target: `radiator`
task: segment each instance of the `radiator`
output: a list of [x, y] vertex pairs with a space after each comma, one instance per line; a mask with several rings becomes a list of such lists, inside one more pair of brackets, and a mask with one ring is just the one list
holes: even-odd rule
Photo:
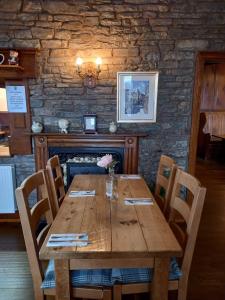
[[14, 213], [16, 209], [15, 198], [15, 192], [14, 194], [15, 188], [15, 169], [14, 165], [0, 165], [0, 213]]

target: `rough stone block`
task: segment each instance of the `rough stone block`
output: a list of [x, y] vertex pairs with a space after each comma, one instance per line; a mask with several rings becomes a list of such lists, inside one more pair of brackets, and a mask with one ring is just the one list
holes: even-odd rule
[[20, 11], [22, 3], [22, 1], [21, 0], [15, 1], [1, 0], [0, 6], [0, 10], [3, 12], [11, 12], [9, 13], [15, 12], [15, 13]]
[[13, 42], [13, 47], [18, 48], [16, 47], [21, 48], [40, 48], [40, 43], [38, 39], [31, 39], [25, 40], [19, 39], [15, 39]]
[[[40, 2], [38, 1], [24, 0], [23, 3], [23, 8], [22, 6], [23, 12], [30, 13], [37, 13], [41, 12], [42, 8]], [[15, 2], [17, 2], [16, 0]]]
[[199, 50], [206, 49], [208, 45], [208, 41], [206, 40], [191, 39], [187, 40], [183, 40], [177, 41], [177, 43], [176, 44], [178, 49], [197, 49]]
[[99, 17], [86, 17], [84, 21], [84, 25], [91, 26], [95, 26], [99, 25]]
[[42, 21], [36, 21], [36, 27], [39, 27], [48, 29], [52, 28], [55, 29], [60, 28], [61, 30], [62, 24], [61, 22]]
[[126, 56], [124, 57], [128, 56], [126, 57], [131, 56], [138, 56], [139, 52], [139, 49], [137, 48], [130, 48], [128, 49], [113, 49], [113, 57], [123, 57]]
[[52, 16], [48, 14], [42, 14], [40, 15], [39, 16], [39, 21], [46, 22], [44, 21], [49, 22], [53, 21], [53, 16]]
[[37, 28], [31, 28], [32, 35], [34, 38], [45, 39], [52, 39], [54, 33], [52, 29], [42, 28], [35, 27]]
[[79, 21], [75, 21], [73, 22], [69, 22], [63, 23], [62, 28], [63, 29], [73, 31], [71, 32], [75, 31], [75, 32], [82, 29], [83, 27], [82, 23]]
[[41, 44], [43, 48], [55, 49], [60, 48], [62, 47], [62, 43], [61, 40], [43, 40], [42, 39]]
[[101, 25], [104, 26], [120, 26], [121, 24], [121, 20], [113, 19], [101, 19], [100, 22]]
[[71, 49], [53, 49], [52, 51], [51, 49], [50, 56], [51, 57], [67, 57], [72, 56], [72, 52]]
[[68, 40], [71, 38], [71, 32], [67, 30], [59, 30], [55, 32], [55, 36], [53, 36], [57, 39], [61, 39]]

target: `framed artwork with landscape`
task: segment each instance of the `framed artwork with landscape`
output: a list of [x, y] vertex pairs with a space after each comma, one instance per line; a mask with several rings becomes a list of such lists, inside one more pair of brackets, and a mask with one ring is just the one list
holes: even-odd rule
[[157, 95], [158, 87], [158, 71], [153, 71], [149, 72], [118, 72], [117, 75], [117, 122], [124, 123], [128, 123], [145, 122], [147, 123], [156, 122]]

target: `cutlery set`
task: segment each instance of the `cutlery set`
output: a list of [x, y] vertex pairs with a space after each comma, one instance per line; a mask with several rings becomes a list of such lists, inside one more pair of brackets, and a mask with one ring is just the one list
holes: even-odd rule
[[81, 191], [70, 191], [69, 196], [70, 197], [84, 197], [91, 196], [95, 196], [96, 192], [95, 194], [95, 190], [86, 190]]
[[88, 239], [88, 235], [85, 233], [77, 234], [54, 234], [50, 235], [49, 239], [47, 243], [47, 247], [58, 247], [75, 246], [82, 247], [86, 246], [91, 243]]
[[129, 174], [127, 175], [125, 174], [121, 175], [120, 174], [120, 179], [141, 179], [142, 178], [141, 175], [137, 174]]
[[126, 205], [153, 205], [153, 200], [150, 198], [125, 198], [124, 201]]

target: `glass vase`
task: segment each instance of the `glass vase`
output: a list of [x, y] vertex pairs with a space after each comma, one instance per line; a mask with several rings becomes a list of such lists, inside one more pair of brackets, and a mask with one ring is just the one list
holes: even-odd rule
[[109, 200], [116, 200], [118, 197], [118, 179], [116, 175], [115, 176], [115, 172], [114, 168], [109, 168], [108, 171], [108, 177], [106, 181], [108, 189], [108, 190], [112, 191], [111, 192], [110, 196], [106, 195], [111, 199]]

